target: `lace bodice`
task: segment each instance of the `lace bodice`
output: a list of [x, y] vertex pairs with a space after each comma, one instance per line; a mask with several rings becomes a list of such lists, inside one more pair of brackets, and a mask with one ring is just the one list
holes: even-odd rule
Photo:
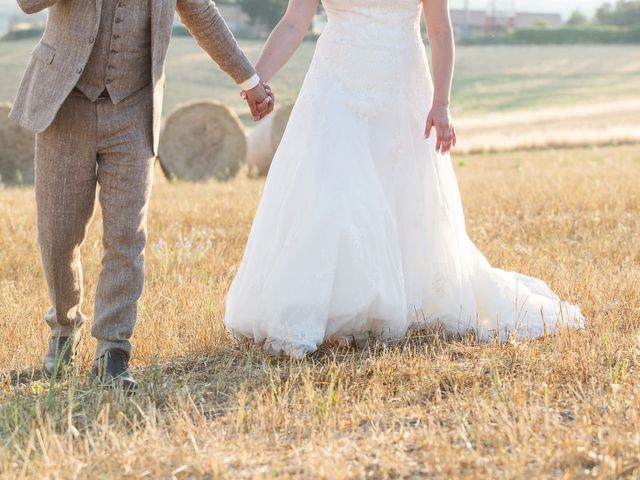
[[420, 0], [322, 0], [328, 16], [328, 23], [317, 44], [316, 52], [307, 79], [308, 100], [313, 103], [326, 101], [331, 96], [338, 95], [342, 98], [347, 98], [353, 110], [368, 118], [383, 114], [409, 98], [421, 106], [421, 110], [427, 110], [432, 88], [429, 76], [425, 47], [420, 34], [420, 22], [421, 4]]
[[328, 16], [328, 22], [324, 35], [331, 37], [335, 40], [342, 40], [346, 43], [394, 48], [410, 45], [415, 45], [416, 38], [419, 38], [421, 4], [420, 0], [323, 0], [323, 4]]

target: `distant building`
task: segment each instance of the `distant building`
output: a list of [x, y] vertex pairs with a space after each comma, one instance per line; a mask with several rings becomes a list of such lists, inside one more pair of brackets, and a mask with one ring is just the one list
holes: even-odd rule
[[561, 14], [547, 13], [534, 13], [518, 12], [515, 16], [515, 28], [530, 28], [539, 23], [547, 24], [550, 27], [562, 27], [564, 24]]
[[453, 26], [456, 37], [463, 37], [465, 34], [472, 37], [477, 36], [486, 35], [510, 28], [530, 28], [538, 24], [542, 23], [552, 27], [558, 27], [563, 25], [562, 14], [544, 13], [512, 12], [507, 11], [497, 12], [493, 13], [489, 11], [479, 10], [469, 10], [468, 12], [462, 9], [452, 9], [450, 12]]
[[486, 31], [487, 19], [487, 11], [471, 10], [467, 11], [460, 9], [451, 9], [450, 14], [454, 31], [456, 37], [473, 36], [483, 35]]

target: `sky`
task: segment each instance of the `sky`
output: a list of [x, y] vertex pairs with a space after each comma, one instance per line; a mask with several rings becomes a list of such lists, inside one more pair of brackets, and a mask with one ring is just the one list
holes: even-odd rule
[[[517, 11], [546, 12], [561, 13], [567, 18], [574, 10], [579, 10], [590, 16], [594, 14], [595, 10], [602, 4], [605, 3], [605, 0], [496, 0], [496, 3], [509, 6], [513, 2]], [[473, 9], [488, 9], [491, 2], [490, 0], [469, 0], [469, 6]], [[465, 0], [450, 0], [451, 8], [463, 8]]]

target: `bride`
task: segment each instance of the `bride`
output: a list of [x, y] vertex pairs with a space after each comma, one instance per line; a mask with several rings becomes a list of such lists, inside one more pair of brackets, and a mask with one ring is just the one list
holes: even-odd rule
[[[261, 341], [270, 353], [301, 357], [329, 339], [347, 343], [371, 336], [385, 340], [400, 339], [409, 329], [437, 323], [452, 333], [474, 332], [481, 339], [534, 338], [562, 327], [580, 328], [585, 320], [577, 307], [561, 301], [542, 280], [493, 268], [468, 237], [458, 187], [449, 153], [457, 140], [448, 108], [454, 61], [454, 45], [447, 0], [322, 0], [329, 18], [267, 179], [243, 259], [228, 296], [225, 323], [232, 335]], [[319, 0], [290, 0], [285, 16], [271, 34], [255, 67], [265, 83], [279, 71], [299, 46], [318, 7]], [[424, 9], [432, 54], [433, 83], [420, 33], [420, 10]]]

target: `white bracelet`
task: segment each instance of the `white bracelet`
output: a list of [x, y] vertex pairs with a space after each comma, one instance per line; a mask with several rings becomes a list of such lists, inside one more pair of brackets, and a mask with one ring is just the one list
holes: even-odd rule
[[256, 73], [251, 76], [251, 77], [240, 84], [240, 86], [243, 91], [247, 91], [252, 89], [259, 85], [261, 81], [260, 78], [257, 73]]

